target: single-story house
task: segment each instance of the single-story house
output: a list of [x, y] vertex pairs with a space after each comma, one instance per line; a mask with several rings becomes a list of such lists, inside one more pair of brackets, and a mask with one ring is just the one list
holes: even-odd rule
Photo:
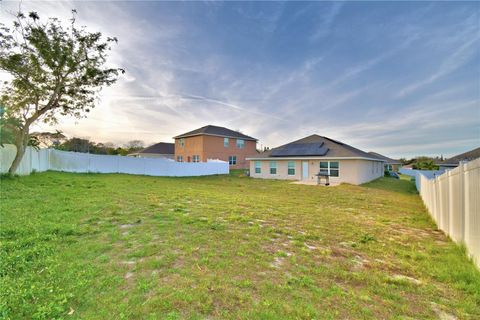
[[380, 154], [375, 152], [367, 152], [370, 154], [378, 158], [385, 160], [384, 169], [387, 171], [391, 171], [398, 172], [402, 165], [402, 163], [398, 160], [393, 159]]
[[316, 135], [312, 135], [302, 139], [262, 152], [255, 156], [246, 159], [250, 161], [250, 176], [255, 178], [295, 180], [311, 183], [316, 183], [318, 178], [316, 174], [329, 175], [330, 184], [350, 183], [358, 185], [384, 176], [384, 160], [346, 144], [327, 137]]
[[454, 156], [443, 161], [437, 163], [438, 166], [439, 164], [439, 170], [445, 170], [452, 169], [458, 166], [460, 162], [467, 162], [480, 158], [480, 147], [475, 149], [474, 149], [464, 153]]
[[161, 142], [156, 144], [155, 144], [148, 147], [135, 153], [132, 153], [127, 156], [131, 156], [136, 157], [153, 158], [163, 158], [174, 159], [175, 149], [175, 144], [173, 143], [169, 143]]

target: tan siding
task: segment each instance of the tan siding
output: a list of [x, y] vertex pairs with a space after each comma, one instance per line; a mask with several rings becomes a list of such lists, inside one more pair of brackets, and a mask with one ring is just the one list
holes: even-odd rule
[[[339, 173], [339, 177], [330, 177], [330, 182], [333, 184], [345, 183], [356, 184], [361, 184], [383, 176], [383, 162], [367, 160], [357, 160], [353, 159], [344, 160], [340, 159], [338, 160], [321, 160], [324, 161], [338, 161], [340, 170]], [[262, 171], [259, 175], [255, 173], [255, 162], [253, 159], [250, 163], [250, 168], [251, 176], [255, 178], [294, 180], [302, 180], [302, 160], [295, 160], [296, 166], [295, 176], [288, 176], [287, 173], [288, 160], [277, 160], [277, 175], [270, 175], [269, 165], [271, 160], [260, 160], [262, 164]], [[316, 175], [320, 169], [320, 160], [308, 160], [309, 166], [309, 170], [308, 181], [313, 182], [317, 181]]]

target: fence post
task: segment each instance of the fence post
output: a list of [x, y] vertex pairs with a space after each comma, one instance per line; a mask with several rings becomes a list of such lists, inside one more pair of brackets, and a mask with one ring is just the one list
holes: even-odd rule
[[454, 201], [453, 197], [454, 197], [453, 183], [451, 182], [452, 178], [452, 176], [451, 171], [450, 171], [446, 173], [447, 177], [446, 181], [448, 182], [447, 187], [448, 187], [447, 192], [448, 192], [447, 197], [447, 205], [446, 207], [447, 211], [447, 215], [448, 227], [447, 231], [451, 238], [455, 240], [455, 236], [453, 228], [454, 223], [452, 223], [454, 219]]
[[464, 178], [464, 199], [465, 203], [464, 207], [465, 217], [465, 231], [464, 240], [469, 253], [473, 256], [477, 266], [480, 268], [480, 197], [477, 196], [480, 194], [480, 170], [480, 159], [478, 159], [465, 165], [464, 170], [465, 177]]
[[87, 153], [88, 160], [88, 164], [87, 173], [91, 172], [92, 171], [91, 168], [91, 154], [89, 153]]
[[435, 202], [436, 222], [439, 228], [440, 229], [441, 229], [440, 224], [441, 226], [441, 215], [440, 196], [440, 183], [438, 179], [435, 179]]
[[450, 219], [449, 204], [449, 200], [450, 180], [450, 176], [448, 175], [444, 178], [446, 185], [447, 186], [443, 189], [445, 190], [446, 188], [446, 195], [444, 191], [443, 193], [442, 202], [442, 210], [444, 218], [444, 229], [451, 238], [450, 227]]
[[461, 237], [459, 240], [463, 243], [465, 243], [465, 199], [466, 201], [464, 186], [465, 165], [462, 161], [459, 164], [459, 188], [458, 193], [459, 209], [460, 227], [460, 231]]

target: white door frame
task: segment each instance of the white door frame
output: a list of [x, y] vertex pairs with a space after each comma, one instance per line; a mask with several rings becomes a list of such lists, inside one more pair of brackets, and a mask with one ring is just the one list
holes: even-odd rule
[[308, 169], [309, 171], [308, 161], [302, 161], [302, 180], [308, 180], [309, 178], [309, 174]]

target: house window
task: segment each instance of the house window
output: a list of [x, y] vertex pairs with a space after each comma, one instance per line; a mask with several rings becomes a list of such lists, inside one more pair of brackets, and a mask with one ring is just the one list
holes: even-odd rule
[[241, 139], [237, 139], [236, 142], [237, 148], [242, 149], [244, 148], [245, 141]]
[[328, 175], [329, 173], [328, 169], [329, 167], [329, 163], [327, 162], [320, 162], [320, 174], [324, 175]]
[[339, 162], [329, 162], [330, 166], [330, 176], [337, 177], [339, 176]]
[[177, 162], [183, 162], [183, 156], [179, 155], [178, 157], [177, 155]]
[[288, 164], [288, 175], [295, 175], [295, 162], [293, 161], [289, 161]]
[[193, 155], [192, 158], [192, 162], [200, 162], [200, 156], [198, 155]]
[[255, 161], [255, 172], [256, 174], [260, 174], [261, 172], [261, 161]]
[[229, 165], [236, 165], [237, 161], [237, 160], [236, 156], [229, 156]]
[[339, 175], [339, 162], [320, 162], [320, 173], [334, 177], [338, 177]]
[[179, 140], [179, 144], [181, 148], [182, 146], [182, 149], [185, 145], [185, 140], [186, 139], [182, 138], [180, 139]]
[[224, 147], [229, 147], [229, 138], [224, 138]]
[[270, 161], [270, 174], [277, 174], [277, 165], [276, 161]]
[[390, 165], [387, 165], [387, 169], [388, 171], [392, 171], [392, 165], [388, 164]]

